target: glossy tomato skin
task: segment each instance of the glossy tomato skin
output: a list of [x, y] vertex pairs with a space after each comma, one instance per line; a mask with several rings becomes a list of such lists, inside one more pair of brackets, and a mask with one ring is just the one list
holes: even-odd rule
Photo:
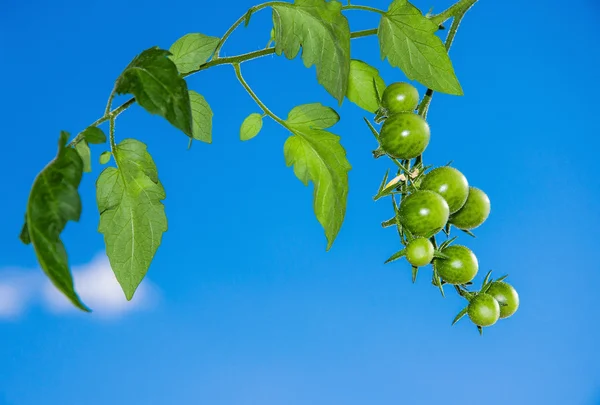
[[464, 246], [460, 245], [451, 245], [441, 250], [441, 252], [449, 257], [448, 259], [436, 258], [434, 261], [435, 268], [442, 279], [448, 283], [455, 285], [464, 284], [472, 280], [476, 275], [478, 271], [478, 260], [471, 250]]
[[519, 297], [517, 291], [510, 284], [503, 282], [492, 282], [487, 292], [489, 295], [493, 296], [500, 305], [500, 318], [505, 318], [509, 317], [515, 313], [519, 306]]
[[416, 267], [425, 266], [429, 264], [433, 258], [434, 254], [434, 248], [432, 243], [428, 239], [419, 237], [421, 238], [416, 238], [409, 243], [406, 248], [406, 256], [408, 261], [411, 265]]
[[380, 131], [379, 140], [381, 148], [389, 155], [398, 159], [411, 159], [420, 155], [425, 151], [430, 139], [430, 128], [426, 121], [419, 115], [412, 113], [398, 113], [386, 119]]
[[489, 215], [491, 208], [490, 201], [487, 195], [481, 190], [474, 187], [470, 187], [467, 199], [463, 207], [451, 216], [449, 222], [458, 228], [464, 230], [470, 230], [476, 228], [485, 222]]
[[400, 204], [399, 213], [400, 223], [414, 235], [412, 236], [429, 237], [438, 232], [444, 227], [447, 222], [449, 215], [448, 203], [438, 194], [431, 191], [426, 190], [415, 192], [405, 197]]
[[411, 112], [415, 110], [419, 102], [419, 94], [416, 88], [409, 83], [401, 82], [397, 82], [389, 85], [384, 91], [382, 97], [381, 104], [387, 111], [389, 116], [402, 112]]
[[456, 212], [465, 204], [469, 194], [469, 187], [467, 179], [461, 172], [454, 168], [447, 166], [442, 166], [431, 171], [424, 176], [420, 184], [420, 189], [433, 191], [441, 195], [448, 203], [451, 215]]
[[475, 296], [470, 302], [468, 306], [468, 315], [472, 322], [477, 325], [483, 327], [491, 326], [497, 322], [500, 316], [500, 306], [493, 296], [483, 293]]

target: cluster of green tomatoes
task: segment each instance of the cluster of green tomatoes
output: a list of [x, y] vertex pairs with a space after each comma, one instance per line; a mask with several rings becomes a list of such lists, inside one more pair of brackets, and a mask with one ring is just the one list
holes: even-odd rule
[[[467, 299], [468, 305], [455, 318], [454, 323], [467, 314], [481, 332], [482, 328], [495, 324], [499, 319], [509, 317], [516, 312], [519, 305], [519, 296], [511, 285], [503, 281], [506, 276], [496, 280], [490, 279], [491, 272], [487, 274], [480, 291], [469, 291], [470, 287], [479, 270], [478, 258], [467, 246], [453, 244], [457, 237], [449, 239], [451, 226], [474, 236], [471, 231], [484, 223], [490, 214], [490, 200], [482, 190], [469, 185], [466, 177], [458, 170], [448, 165], [435, 168], [424, 167], [422, 156], [430, 141], [430, 127], [424, 118], [415, 112], [419, 103], [419, 93], [413, 85], [399, 82], [389, 85], [381, 96], [380, 108], [374, 122], [383, 123], [379, 132], [366, 120], [379, 142], [379, 148], [373, 153], [376, 157], [387, 155], [398, 167], [397, 176], [389, 182], [387, 173], [375, 199], [391, 195], [395, 212], [394, 218], [384, 222], [384, 226], [396, 226], [404, 248], [392, 256], [386, 263], [405, 257], [412, 267], [414, 283], [419, 268], [431, 264], [433, 269], [433, 283], [444, 294], [443, 285], [448, 284], [453, 286], [459, 295]], [[442, 232], [446, 235], [446, 240], [438, 246], [435, 235]]]

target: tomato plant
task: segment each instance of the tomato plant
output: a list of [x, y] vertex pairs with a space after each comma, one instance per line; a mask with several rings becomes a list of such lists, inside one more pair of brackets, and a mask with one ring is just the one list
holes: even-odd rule
[[[150, 151], [141, 140], [130, 138], [118, 139], [115, 124], [118, 117], [135, 104], [164, 118], [193, 142], [211, 143], [213, 109], [201, 93], [188, 88], [187, 77], [220, 66], [231, 66], [233, 74], [257, 106], [241, 123], [239, 137], [246, 142], [261, 134], [264, 119], [272, 119], [289, 134], [283, 149], [285, 162], [303, 184], [314, 183], [313, 210], [324, 231], [329, 251], [345, 220], [351, 166], [339, 136], [330, 130], [341, 118], [333, 108], [319, 103], [302, 104], [291, 109], [286, 116], [280, 115], [263, 102], [243, 76], [242, 64], [270, 55], [285, 56], [288, 60], [301, 56], [305, 67], [315, 66], [317, 80], [340, 106], [346, 98], [374, 116], [375, 125], [363, 116], [378, 144], [373, 157], [388, 157], [397, 175], [390, 181], [387, 172], [374, 199], [391, 198], [395, 215], [382, 225], [396, 227], [403, 248], [391, 257], [387, 263], [405, 256], [412, 266], [412, 277], [415, 282], [418, 268], [432, 262], [432, 282], [444, 295], [444, 286], [451, 283], [459, 295], [471, 301], [469, 315], [481, 326], [490, 322], [480, 319], [484, 306], [500, 301], [502, 317], [509, 316], [518, 308], [518, 295], [498, 280], [489, 280], [489, 272], [479, 293], [468, 290], [478, 269], [477, 259], [467, 247], [452, 244], [451, 225], [472, 235], [471, 230], [481, 225], [489, 215], [490, 204], [486, 194], [468, 184], [465, 176], [453, 168], [426, 166], [423, 156], [431, 137], [427, 116], [434, 92], [464, 95], [448, 53], [465, 14], [478, 0], [460, 0], [439, 14], [424, 14], [407, 0], [392, 0], [387, 10], [330, 0], [296, 0], [292, 2], [270, 1], [250, 8], [219, 37], [192, 32], [180, 38], [168, 50], [153, 46], [136, 55], [116, 79], [102, 115], [72, 138], [66, 131], [60, 132], [57, 155], [34, 179], [27, 203], [20, 240], [32, 246], [42, 269], [55, 286], [79, 309], [89, 311], [75, 290], [67, 252], [60, 235], [69, 221], [79, 221], [81, 210], [79, 188], [83, 175], [91, 171], [92, 153], [89, 144], [103, 145], [104, 149], [98, 156], [101, 165], [107, 165], [96, 181], [96, 200], [100, 219], [98, 229], [103, 235], [111, 267], [127, 299], [131, 300], [147, 272], [168, 227], [164, 204], [166, 193]], [[220, 53], [234, 30], [253, 22], [252, 15], [267, 9], [272, 12], [272, 25], [264, 30], [271, 36], [266, 48], [226, 57]], [[377, 36], [379, 56], [404, 74], [407, 79], [426, 88], [422, 99], [413, 83], [398, 81], [387, 87], [379, 71], [368, 63], [352, 57], [350, 41], [368, 36]], [[346, 15], [350, 11], [372, 12], [379, 17], [379, 25], [371, 29], [352, 31]], [[119, 106], [113, 106], [116, 96], [128, 94], [132, 97]], [[442, 230], [447, 239], [437, 245]], [[438, 34], [447, 29], [445, 42]]]

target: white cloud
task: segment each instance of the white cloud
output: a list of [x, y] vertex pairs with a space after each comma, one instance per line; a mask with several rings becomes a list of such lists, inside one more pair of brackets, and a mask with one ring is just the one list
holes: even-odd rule
[[[159, 299], [159, 293], [155, 286], [148, 280], [144, 280], [138, 289], [132, 301], [127, 301], [116, 279], [106, 256], [102, 254], [97, 256], [89, 263], [85, 265], [72, 267], [76, 290], [84, 303], [93, 310], [92, 317], [115, 318], [131, 312], [151, 309], [156, 305]], [[32, 306], [39, 304], [45, 309], [54, 314], [81, 314], [51, 283], [40, 271], [11, 269], [0, 270], [0, 319], [15, 319], [22, 315]]]

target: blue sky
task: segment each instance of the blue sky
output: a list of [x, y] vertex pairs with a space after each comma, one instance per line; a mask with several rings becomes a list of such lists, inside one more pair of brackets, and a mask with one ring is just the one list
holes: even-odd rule
[[[521, 295], [521, 308], [515, 316], [486, 331], [482, 339], [466, 320], [450, 328], [449, 323], [464, 303], [452, 294], [442, 300], [423, 270], [416, 286], [410, 283], [410, 268], [405, 263], [381, 264], [398, 246], [394, 231], [381, 229], [379, 223], [390, 216], [390, 204], [371, 200], [388, 163], [370, 158], [375, 143], [362, 121], [363, 111], [346, 101], [339, 110], [343, 120], [335, 126], [352, 164], [347, 219], [331, 252], [325, 252], [325, 237], [311, 210], [312, 193], [285, 167], [282, 150], [287, 134], [273, 122], [266, 122], [261, 135], [247, 143], [238, 142], [238, 126], [247, 114], [258, 111], [226, 65], [190, 78], [189, 86], [204, 95], [214, 110], [214, 143], [186, 150], [187, 138], [159, 117], [148, 115], [136, 106], [119, 117], [117, 138], [135, 137], [148, 144], [167, 192], [166, 207], [170, 228], [151, 268], [140, 301], [126, 308], [112, 296], [116, 316], [74, 314], [59, 306], [39, 277], [33, 250], [17, 241], [28, 191], [36, 173], [53, 157], [60, 129], [76, 133], [100, 116], [115, 78], [136, 53], [155, 44], [164, 48], [189, 31], [218, 36], [253, 3], [245, 0], [222, 2], [135, 0], [73, 1], [3, 0], [0, 15], [0, 109], [4, 147], [0, 168], [3, 183], [0, 285], [22, 280], [31, 295], [19, 316], [0, 320], [0, 405], [188, 404], [235, 405], [494, 404], [595, 405], [600, 403], [600, 361], [597, 292], [600, 276], [594, 237], [600, 225], [598, 210], [600, 183], [597, 173], [599, 82], [597, 78], [600, 6], [593, 0], [551, 1], [480, 1], [469, 13], [450, 52], [466, 96], [435, 95], [429, 118], [433, 137], [424, 159], [440, 166], [449, 160], [492, 199], [492, 214], [475, 239], [460, 237], [478, 256], [482, 269], [508, 274]], [[269, 57], [243, 65], [243, 74], [266, 104], [283, 117], [294, 105], [316, 101], [335, 107], [336, 102], [316, 83], [314, 69], [304, 69], [300, 60]], [[72, 265], [81, 267], [81, 282], [102, 264], [103, 240], [97, 229], [94, 182], [100, 168], [96, 163], [93, 175], [86, 175], [81, 187], [84, 209], [80, 224], [69, 224], [64, 237]], [[253, 17], [250, 27], [235, 34], [224, 50], [225, 56], [258, 49], [268, 41], [270, 14], [266, 10]], [[353, 41], [353, 55], [379, 67], [387, 83], [404, 79], [402, 73], [380, 60], [375, 37]], [[353, 29], [376, 27], [377, 17], [353, 10], [348, 13]], [[442, 11], [450, 1], [417, 1], [418, 7]], [[359, 3], [384, 8], [389, 1], [378, 0]], [[89, 277], [85, 288], [101, 284], [98, 278]]]

